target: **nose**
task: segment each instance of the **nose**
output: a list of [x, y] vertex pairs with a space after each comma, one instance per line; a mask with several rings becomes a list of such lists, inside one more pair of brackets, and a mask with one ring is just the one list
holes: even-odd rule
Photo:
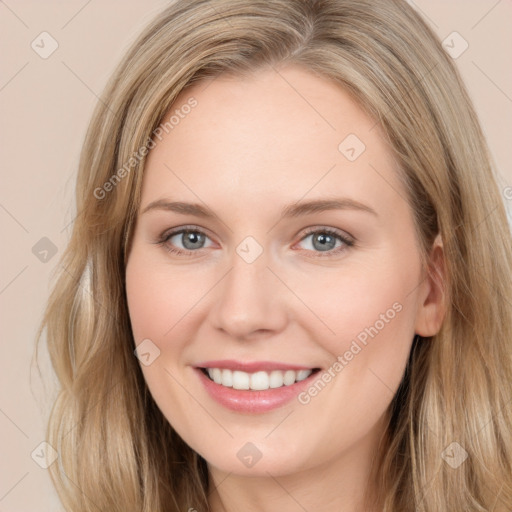
[[264, 335], [274, 335], [284, 329], [288, 320], [288, 298], [286, 294], [286, 289], [276, 275], [267, 266], [267, 259], [265, 252], [251, 264], [247, 262], [236, 253], [232, 257], [230, 269], [216, 288], [214, 296], [214, 304], [210, 313], [213, 326], [228, 335], [239, 340], [257, 337]]

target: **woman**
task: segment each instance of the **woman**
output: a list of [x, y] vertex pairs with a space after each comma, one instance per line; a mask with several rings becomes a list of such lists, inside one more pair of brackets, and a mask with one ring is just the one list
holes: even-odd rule
[[506, 217], [478, 120], [456, 69], [430, 29], [405, 1], [175, 1], [147, 27], [115, 72], [92, 119], [82, 154], [77, 186], [78, 217], [44, 321], [53, 364], [62, 386], [49, 423], [48, 440], [60, 453], [60, 465], [52, 465], [52, 476], [67, 510], [152, 511], [204, 510], [485, 511], [512, 510], [511, 361], [512, 317], [512, 248]]

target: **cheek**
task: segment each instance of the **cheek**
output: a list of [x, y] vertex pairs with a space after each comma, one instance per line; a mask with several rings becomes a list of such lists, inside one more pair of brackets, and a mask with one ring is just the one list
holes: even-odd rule
[[[184, 375], [178, 371], [184, 360], [188, 337], [185, 332], [187, 321], [193, 311], [191, 308], [198, 299], [193, 297], [200, 292], [177, 271], [169, 272], [169, 268], [165, 266], [156, 267], [135, 247], [130, 256], [126, 270], [126, 290], [128, 307], [135, 345], [139, 344], [148, 339], [156, 346], [157, 350], [151, 345], [149, 351], [153, 359], [146, 365], [141, 363], [141, 369], [150, 392], [158, 406], [171, 424], [181, 432], [195, 432], [194, 426], [202, 417], [200, 412], [191, 409], [190, 398], [177, 383], [182, 381]], [[185, 298], [183, 294], [186, 287], [190, 292]]]
[[206, 291], [196, 284], [201, 280], [195, 280], [193, 276], [184, 276], [180, 269], [171, 270], [164, 265], [157, 268], [153, 265], [144, 263], [144, 258], [134, 253], [129, 261], [126, 272], [126, 286], [128, 306], [132, 328], [136, 344], [146, 338], [152, 339], [161, 350], [170, 348], [162, 346], [162, 340], [172, 337], [174, 341], [171, 349], [180, 348], [175, 344], [180, 339], [174, 335], [182, 327], [180, 322], [190, 315], [193, 305], [199, 301]]
[[127, 300], [131, 323], [136, 345], [144, 339], [148, 338], [158, 343], [164, 332], [170, 328], [172, 319], [169, 314], [173, 311], [173, 304], [169, 302], [169, 297], [165, 295], [161, 287], [156, 287], [152, 281], [151, 274], [137, 270], [134, 266], [127, 274], [126, 278]]
[[[420, 262], [412, 257], [408, 260], [391, 252], [377, 262], [356, 268], [346, 268], [332, 275], [330, 280], [325, 277], [308, 284], [302, 284], [300, 295], [308, 298], [308, 305], [318, 317], [312, 319], [309, 326], [310, 336], [331, 355], [329, 366], [335, 376], [343, 374], [337, 385], [348, 386], [368, 401], [385, 399], [391, 392], [395, 392], [401, 380], [414, 334], [417, 298], [414, 292], [420, 278]], [[324, 324], [323, 335], [319, 338], [319, 317]]]
[[315, 330], [318, 336], [318, 317], [326, 325], [324, 340], [332, 340], [333, 348], [338, 344], [349, 341], [357, 337], [363, 344], [369, 331], [375, 335], [375, 329], [380, 333], [396, 331], [398, 326], [402, 327], [414, 325], [415, 296], [413, 292], [419, 281], [419, 268], [412, 264], [408, 269], [401, 266], [399, 261], [393, 262], [382, 261], [377, 264], [356, 268], [345, 268], [318, 277], [313, 281], [304, 282], [297, 287], [300, 296], [307, 298], [307, 304], [317, 317]]
[[[316, 428], [334, 433], [338, 436], [339, 447], [346, 447], [360, 439], [370, 431], [384, 415], [402, 379], [414, 334], [416, 303], [413, 291], [417, 283], [419, 268], [415, 263], [405, 267], [399, 260], [383, 258], [371, 268], [368, 264], [363, 271], [350, 270], [341, 272], [329, 283], [324, 279], [302, 287], [301, 293], [311, 301], [307, 303], [335, 334], [324, 328], [320, 337], [318, 318], [312, 319], [308, 326], [313, 340], [330, 354], [330, 361], [326, 364], [327, 368], [298, 399], [304, 406], [304, 414], [318, 412]], [[320, 444], [315, 449], [324, 456], [328, 456], [329, 447]], [[321, 420], [321, 411], [329, 411]]]

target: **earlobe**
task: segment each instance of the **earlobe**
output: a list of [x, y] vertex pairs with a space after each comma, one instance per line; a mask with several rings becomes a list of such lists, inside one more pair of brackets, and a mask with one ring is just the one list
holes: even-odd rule
[[439, 233], [433, 242], [428, 263], [427, 272], [422, 285], [422, 292], [419, 297], [418, 311], [415, 332], [424, 337], [429, 337], [438, 333], [442, 325], [446, 312], [446, 288], [447, 284], [446, 279], [446, 267], [443, 243]]

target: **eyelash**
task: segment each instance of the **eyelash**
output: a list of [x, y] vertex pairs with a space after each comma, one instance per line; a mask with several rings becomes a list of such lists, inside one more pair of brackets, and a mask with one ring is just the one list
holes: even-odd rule
[[[318, 233], [326, 234], [334, 237], [341, 241], [344, 245], [335, 249], [323, 252], [323, 251], [305, 251], [317, 253], [315, 257], [332, 257], [338, 255], [349, 248], [354, 246], [354, 241], [351, 239], [343, 235], [338, 231], [332, 228], [321, 228], [315, 227], [307, 229], [300, 241], [301, 242], [310, 235]], [[193, 250], [181, 249], [177, 249], [168, 245], [167, 243], [173, 236], [187, 232], [199, 233], [209, 238], [205, 232], [193, 226], [184, 226], [169, 232], [164, 232], [157, 241], [157, 245], [164, 247], [169, 253], [185, 256], [197, 253], [202, 249]]]

